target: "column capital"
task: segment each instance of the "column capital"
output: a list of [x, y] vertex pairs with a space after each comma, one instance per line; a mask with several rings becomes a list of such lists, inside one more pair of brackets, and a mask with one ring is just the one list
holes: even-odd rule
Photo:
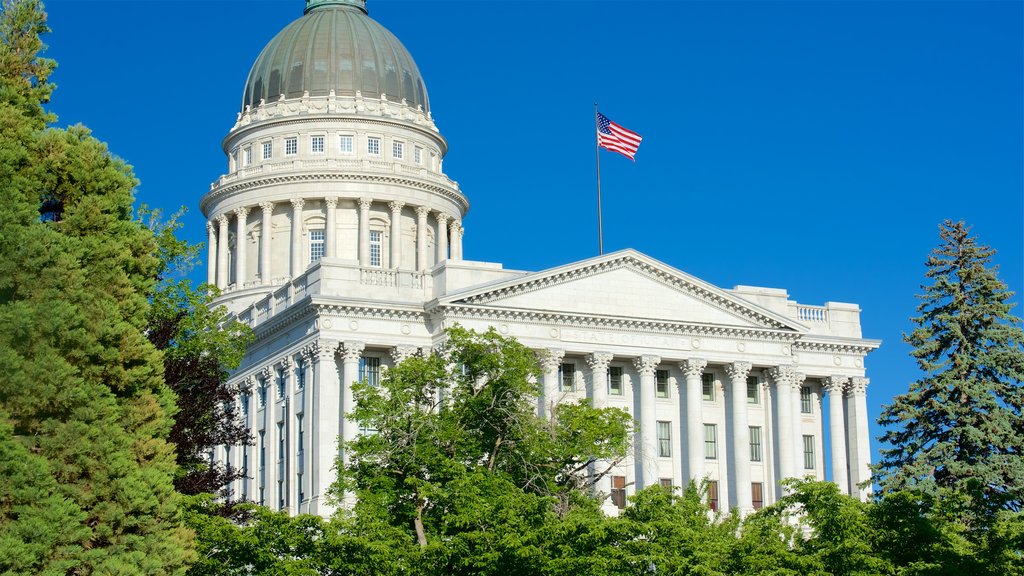
[[294, 366], [294, 362], [290, 356], [287, 356], [280, 359], [280, 360], [274, 365], [286, 370], [291, 368]]
[[303, 348], [300, 352], [301, 357], [306, 360], [312, 361], [319, 356], [321, 350], [321, 346], [319, 342], [313, 342]]
[[346, 341], [341, 346], [340, 351], [344, 361], [358, 360], [361, 356], [365, 348], [365, 343], [357, 341]]
[[340, 342], [333, 340], [319, 340], [318, 357], [322, 360], [328, 360], [333, 359], [339, 350]]
[[410, 357], [415, 355], [420, 351], [416, 346], [408, 345], [400, 345], [394, 347], [389, 351], [392, 359], [395, 364], [399, 364]]
[[207, 221], [206, 226], [207, 232], [211, 235], [215, 233], [216, 229], [213, 222], [211, 221]]
[[794, 372], [793, 379], [793, 386], [798, 389], [802, 386], [806, 379], [806, 374], [799, 372]]
[[298, 210], [302, 209], [304, 205], [304, 198], [291, 198], [290, 201], [293, 207], [293, 209]]
[[833, 375], [823, 379], [823, 389], [831, 395], [834, 394], [842, 395], [844, 391], [849, 379], [844, 376]]
[[866, 394], [866, 389], [869, 383], [869, 379], [864, 377], [851, 377], [847, 392], [851, 396], [862, 396]]
[[244, 378], [240, 383], [239, 387], [240, 391], [245, 392], [251, 391], [255, 382], [255, 378], [252, 374]]
[[388, 205], [392, 213], [398, 212], [404, 207], [405, 203], [398, 201], [390, 201]]
[[225, 227], [228, 225], [228, 221], [229, 221], [228, 215], [224, 214], [223, 214], [216, 216], [216, 219], [218, 223], [221, 227]]
[[752, 368], [752, 364], [749, 362], [739, 361], [726, 365], [725, 370], [730, 379], [734, 381], [743, 380], [748, 376]]
[[700, 358], [692, 358], [680, 362], [679, 366], [686, 377], [700, 377], [703, 373], [707, 365], [707, 360]]
[[250, 211], [250, 207], [246, 206], [235, 208], [234, 212], [240, 221], [247, 216]]
[[586, 357], [586, 362], [592, 371], [602, 371], [607, 369], [614, 356], [612, 353], [604, 352], [594, 352]]
[[324, 199], [325, 204], [328, 209], [332, 209], [336, 208], [338, 200], [337, 197], [330, 196]]
[[780, 365], [767, 370], [768, 375], [777, 388], [793, 385], [795, 378], [795, 369], [790, 365]]
[[359, 208], [363, 210], [368, 210], [372, 204], [372, 200], [368, 198], [359, 198], [357, 201]]
[[651, 355], [642, 355], [642, 356], [635, 358], [633, 363], [637, 371], [642, 375], [646, 375], [653, 376], [657, 367], [661, 362], [661, 358], [659, 356]]
[[259, 206], [265, 214], [271, 215], [274, 207], [274, 203], [269, 201], [259, 202]]
[[265, 384], [269, 382], [273, 375], [272, 370], [270, 366], [266, 366], [258, 372], [258, 376], [263, 382]]
[[561, 349], [547, 349], [543, 350], [537, 351], [538, 361], [544, 371], [549, 372], [557, 368], [564, 357], [565, 351]]
[[461, 223], [458, 219], [452, 218], [448, 225], [450, 230], [453, 234], [458, 232], [461, 228]]
[[425, 206], [418, 206], [414, 209], [419, 219], [426, 219], [430, 212], [429, 207]]
[[435, 213], [435, 218], [439, 224], [443, 227], [447, 225], [446, 222], [452, 218], [450, 216], [442, 212]]

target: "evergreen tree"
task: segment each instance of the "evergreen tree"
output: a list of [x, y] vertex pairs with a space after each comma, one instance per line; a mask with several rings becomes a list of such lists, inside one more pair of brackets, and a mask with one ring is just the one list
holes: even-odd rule
[[925, 375], [885, 408], [879, 422], [889, 429], [881, 439], [888, 445], [874, 471], [884, 494], [909, 489], [937, 497], [955, 492], [965, 521], [987, 523], [999, 509], [1019, 510], [1024, 502], [1024, 387], [1024, 336], [1020, 319], [1012, 314], [1011, 293], [997, 275], [997, 268], [991, 264], [994, 250], [977, 242], [963, 222], [946, 221], [940, 227], [941, 244], [928, 256], [926, 276], [934, 283], [924, 287], [913, 331], [904, 338]]
[[175, 469], [173, 447], [167, 442], [175, 398], [163, 382], [161, 355], [145, 337], [147, 298], [153, 292], [160, 263], [153, 233], [132, 217], [134, 179], [129, 167], [115, 157], [83, 127], [47, 129], [52, 117], [42, 108], [52, 90], [46, 79], [54, 64], [40, 57], [40, 35], [47, 31], [45, 14], [39, 0], [5, 0], [0, 18], [0, 400], [0, 474], [0, 573], [29, 574], [85, 573], [154, 574], [182, 572], [191, 557], [191, 535], [182, 525], [172, 480]]

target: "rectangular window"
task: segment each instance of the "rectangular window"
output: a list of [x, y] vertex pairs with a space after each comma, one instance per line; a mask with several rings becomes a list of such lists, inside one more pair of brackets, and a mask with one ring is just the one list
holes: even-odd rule
[[285, 494], [284, 490], [285, 468], [286, 463], [285, 456], [285, 449], [286, 441], [284, 433], [284, 423], [278, 423], [278, 486], [278, 510], [285, 510]]
[[669, 397], [669, 374], [668, 370], [656, 370], [656, 396], [660, 398], [665, 398]]
[[243, 155], [244, 161], [242, 165], [247, 166], [251, 165], [253, 160], [252, 149], [251, 147], [246, 147], [243, 151]]
[[258, 478], [259, 496], [259, 505], [265, 505], [265, 499], [266, 461], [265, 431], [259, 431], [259, 451], [258, 458], [259, 474]]
[[267, 390], [268, 384], [264, 381], [260, 381], [257, 389], [258, 397], [258, 408], [262, 409], [266, 406], [267, 396]]
[[296, 467], [297, 503], [299, 506], [303, 502], [304, 498], [303, 488], [304, 458], [304, 437], [303, 420], [302, 415], [297, 415], [296, 419], [297, 443]]
[[380, 138], [376, 137], [369, 137], [367, 141], [367, 150], [368, 154], [378, 156], [380, 155]]
[[359, 377], [360, 381], [365, 382], [372, 386], [378, 386], [380, 382], [380, 358], [376, 357], [369, 357], [365, 356], [360, 358], [359, 371]]
[[369, 265], [375, 267], [382, 267], [382, 232], [380, 231], [371, 230], [369, 233], [370, 238], [369, 253], [370, 260]]
[[672, 485], [673, 480], [670, 478], [659, 478], [659, 484], [663, 489], [671, 491], [673, 484]]
[[310, 242], [309, 246], [310, 254], [310, 262], [314, 262], [318, 261], [325, 256], [325, 230], [321, 229], [317, 229], [315, 230], [310, 230]]
[[285, 397], [286, 383], [286, 374], [284, 368], [277, 369], [277, 395], [278, 399], [282, 399]]
[[615, 395], [619, 396], [623, 395], [623, 371], [621, 367], [610, 367], [608, 371], [609, 393], [611, 395]]
[[414, 161], [417, 165], [422, 163], [422, 149], [419, 147], [415, 147], [414, 150]]
[[242, 497], [243, 500], [249, 500], [249, 452], [249, 448], [247, 444], [242, 444], [242, 458], [241, 467], [242, 479], [241, 477]]
[[801, 386], [800, 389], [801, 412], [805, 414], [810, 414], [813, 412], [812, 405], [812, 398], [810, 386]]
[[305, 383], [306, 369], [305, 362], [301, 359], [296, 362], [296, 385], [298, 390], [304, 389]]
[[624, 509], [626, 504], [625, 483], [625, 476], [611, 476], [611, 492], [610, 496], [613, 504], [620, 510]]
[[754, 482], [751, 484], [752, 502], [753, 510], [760, 510], [763, 506], [764, 502], [763, 493], [763, 484], [759, 482]]
[[316, 154], [321, 154], [325, 152], [325, 137], [321, 135], [316, 135], [310, 137], [310, 149], [311, 153]]
[[341, 153], [346, 154], [352, 154], [354, 151], [353, 136], [349, 135], [341, 135], [339, 138], [339, 149]]
[[758, 379], [755, 375], [747, 378], [747, 402], [751, 404], [759, 404], [760, 400], [759, 397], [759, 390]]
[[575, 368], [574, 364], [566, 363], [560, 365], [559, 372], [559, 391], [566, 392], [572, 392], [575, 388]]
[[297, 137], [290, 137], [285, 139], [285, 156], [293, 156], [297, 154]]
[[757, 426], [749, 426], [750, 448], [750, 458], [751, 462], [762, 462], [762, 442], [761, 427]]
[[272, 157], [272, 142], [264, 142], [262, 145], [262, 160], [270, 160]]
[[804, 468], [808, 470], [813, 470], [815, 467], [814, 440], [814, 435], [803, 435]]
[[247, 422], [250, 414], [250, 410], [251, 394], [247, 392], [242, 394], [240, 398], [242, 410], [242, 416], [243, 422]]
[[667, 421], [657, 421], [658, 457], [671, 457], [672, 453], [671, 444], [671, 423]]
[[392, 155], [394, 159], [403, 159], [404, 155], [404, 144], [401, 142], [393, 142]]
[[719, 499], [718, 482], [713, 480], [709, 480], [706, 487], [707, 491], [707, 499], [708, 507], [713, 511], [717, 511], [719, 506]]
[[713, 424], [704, 424], [704, 435], [705, 457], [707, 459], [717, 459], [717, 425]]
[[715, 386], [714, 375], [710, 373], [702, 373], [702, 396], [704, 401], [715, 401]]

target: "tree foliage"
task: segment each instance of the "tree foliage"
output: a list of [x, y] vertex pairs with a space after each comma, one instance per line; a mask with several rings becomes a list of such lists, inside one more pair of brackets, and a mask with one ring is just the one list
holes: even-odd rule
[[904, 338], [925, 375], [883, 410], [879, 423], [890, 428], [881, 439], [890, 446], [882, 449], [882, 459], [874, 469], [884, 494], [909, 489], [933, 496], [956, 494], [958, 498], [942, 498], [947, 505], [959, 505], [959, 515], [983, 526], [995, 517], [998, 509], [1019, 510], [1024, 502], [1024, 371], [1024, 336], [1020, 319], [1012, 314], [1012, 293], [997, 275], [997, 268], [991, 264], [995, 250], [979, 243], [963, 222], [945, 221], [940, 228], [941, 243], [928, 257], [926, 275], [933, 283], [923, 287], [915, 329]]

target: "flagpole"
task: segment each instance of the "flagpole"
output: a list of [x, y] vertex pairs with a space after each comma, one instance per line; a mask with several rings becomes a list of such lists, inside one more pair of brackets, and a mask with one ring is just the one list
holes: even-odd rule
[[602, 218], [601, 195], [600, 157], [600, 150], [598, 132], [599, 132], [598, 107], [596, 100], [594, 104], [595, 110], [595, 146], [596, 158], [597, 180], [597, 201], [598, 225], [599, 255], [603, 255], [603, 225]]

